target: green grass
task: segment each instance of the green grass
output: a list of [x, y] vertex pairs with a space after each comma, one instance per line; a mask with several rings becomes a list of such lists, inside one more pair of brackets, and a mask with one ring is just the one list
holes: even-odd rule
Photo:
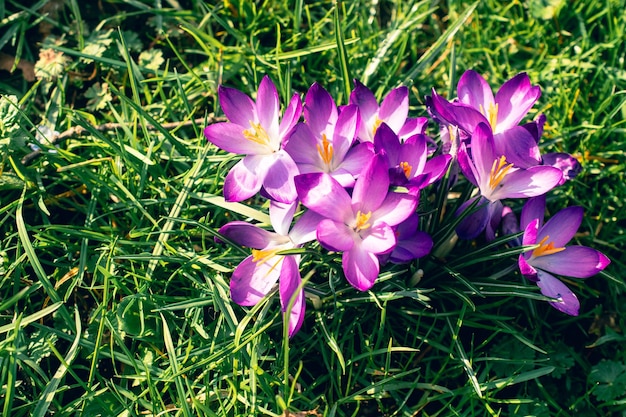
[[[60, 2], [56, 11], [9, 0], [0, 2], [0, 51], [26, 62], [37, 63], [42, 49], [58, 55], [55, 75], [27, 82], [21, 71], [0, 71], [0, 152], [0, 407], [5, 416], [142, 416], [146, 415], [197, 416], [478, 416], [509, 415], [570, 416], [617, 416], [626, 413], [625, 289], [621, 271], [625, 268], [626, 135], [625, 0], [587, 1], [449, 1], [311, 2], [282, 0], [205, 2], [199, 1], [144, 1]], [[222, 115], [215, 95], [219, 83], [253, 94], [265, 73], [277, 84], [283, 103], [295, 92], [303, 93], [317, 80], [343, 105], [354, 77], [364, 81], [379, 97], [402, 83], [411, 89], [411, 116], [425, 116], [424, 98], [433, 88], [451, 97], [460, 74], [473, 67], [495, 86], [523, 70], [544, 92], [533, 112], [547, 114], [543, 149], [569, 152], [580, 158], [584, 172], [549, 196], [549, 212], [577, 203], [586, 209], [576, 241], [605, 252], [613, 262], [605, 272], [582, 282], [568, 282], [581, 299], [581, 315], [573, 319], [550, 308], [541, 295], [515, 272], [516, 250], [496, 252], [463, 241], [443, 264], [430, 259], [384, 272], [371, 292], [359, 293], [346, 284], [337, 258], [312, 250], [303, 257], [303, 274], [309, 273], [307, 315], [301, 332], [286, 340], [277, 297], [269, 297], [250, 309], [229, 302], [229, 273], [249, 253], [238, 245], [214, 243], [217, 229], [233, 218], [267, 223], [267, 211], [260, 200], [242, 204], [225, 203], [221, 196], [223, 177], [237, 159], [207, 144], [201, 130]], [[37, 155], [25, 144], [35, 142], [36, 125], [61, 133]], [[415, 287], [411, 274], [421, 267], [425, 274]]]

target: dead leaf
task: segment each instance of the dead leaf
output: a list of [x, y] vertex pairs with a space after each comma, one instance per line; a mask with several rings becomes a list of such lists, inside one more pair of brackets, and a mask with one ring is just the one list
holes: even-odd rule
[[21, 59], [15, 67], [15, 57], [2, 52], [0, 52], [0, 70], [5, 70], [11, 72], [16, 68], [22, 71], [23, 78], [29, 82], [33, 82], [35, 79], [34, 64], [28, 61]]

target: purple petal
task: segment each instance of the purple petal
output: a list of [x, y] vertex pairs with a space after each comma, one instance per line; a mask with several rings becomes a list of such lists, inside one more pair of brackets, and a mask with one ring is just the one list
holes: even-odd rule
[[[542, 195], [528, 199], [524, 206], [522, 210], [520, 221], [520, 229], [525, 230], [528, 224], [533, 220], [538, 219], [538, 228], [542, 227], [543, 223], [544, 216], [546, 203], [546, 198], [544, 193]], [[533, 240], [533, 245], [535, 242]]]
[[333, 159], [336, 161], [341, 161], [349, 151], [355, 141], [359, 122], [359, 117], [358, 107], [352, 105], [348, 105], [343, 107], [341, 112], [338, 117], [334, 129], [334, 133], [332, 139], [334, 154]]
[[583, 218], [583, 208], [578, 206], [573, 206], [561, 210], [551, 217], [539, 231], [537, 238], [537, 241], [541, 241], [544, 237], [549, 236], [549, 241], [552, 242], [555, 247], [564, 247], [574, 236], [578, 230]]
[[502, 204], [499, 200], [494, 202], [489, 205], [489, 209], [488, 214], [489, 220], [486, 226], [485, 233], [486, 240], [489, 242], [493, 241], [495, 238], [495, 234], [500, 224], [502, 212]]
[[536, 119], [531, 122], [522, 125], [534, 138], [537, 144], [543, 133], [543, 129], [546, 121], [546, 117], [545, 114], [540, 114]]
[[236, 303], [243, 306], [251, 306], [257, 304], [264, 296], [268, 294], [278, 279], [280, 272], [280, 267], [284, 257], [280, 256], [275, 256], [262, 263], [253, 262], [253, 256], [247, 256], [237, 267], [234, 271], [231, 278], [230, 285], [231, 298]]
[[292, 337], [300, 328], [303, 322], [306, 304], [303, 289], [299, 287], [302, 281], [299, 269], [299, 256], [286, 256], [283, 262], [282, 269], [280, 275], [279, 290], [281, 305], [283, 313], [286, 313], [289, 305], [294, 297], [293, 302], [288, 320], [289, 326], [289, 337]]
[[358, 106], [360, 114], [360, 122], [358, 132], [359, 139], [363, 142], [372, 142], [374, 133], [373, 128], [379, 108], [377, 101], [374, 95], [370, 90], [357, 80], [354, 80], [355, 87], [350, 96], [350, 103]]
[[278, 234], [262, 229], [255, 225], [242, 221], [233, 221], [223, 226], [219, 229], [218, 233], [231, 240], [241, 245], [255, 249], [264, 249], [271, 245], [286, 243], [288, 239]]
[[318, 225], [324, 218], [316, 212], [309, 210], [307, 210], [300, 216], [289, 233], [289, 237], [295, 245], [300, 245], [316, 239], [316, 230]]
[[234, 166], [230, 170], [225, 179], [223, 189], [225, 199], [229, 202], [239, 202], [254, 196], [260, 189], [264, 178], [266, 174], [267, 165], [265, 156], [258, 156], [254, 155], [245, 157]]
[[478, 204], [477, 210], [469, 214], [460, 222], [456, 228], [457, 235], [462, 239], [473, 239], [480, 235], [485, 229], [490, 219], [489, 216], [489, 201], [481, 197], [474, 197], [461, 205], [457, 211], [457, 216], [461, 213], [474, 202], [476, 198], [481, 198], [481, 200]]
[[479, 184], [482, 184], [485, 179], [489, 176], [494, 162], [498, 156], [495, 151], [495, 145], [492, 132], [489, 126], [484, 123], [480, 123], [476, 127], [472, 135], [471, 142], [471, 156], [475, 166]]
[[399, 224], [405, 220], [415, 211], [418, 201], [418, 197], [414, 192], [406, 193], [389, 192], [382, 204], [372, 213], [372, 218], [376, 222], [383, 222], [390, 226], [394, 226]]
[[252, 155], [267, 154], [273, 151], [269, 146], [252, 141], [245, 138], [244, 133], [245, 128], [237, 124], [227, 123], [218, 123], [207, 126], [204, 131], [206, 139], [221, 149], [231, 153], [237, 154]]
[[[522, 239], [522, 245], [527, 246], [531, 245], [535, 245], [537, 242], [538, 227], [540, 220], [536, 218], [530, 221], [526, 227], [525, 226], [524, 233]], [[523, 253], [526, 259], [530, 258], [530, 252]]]
[[556, 301], [550, 301], [549, 304], [558, 310], [566, 314], [573, 316], [577, 316], [579, 313], [580, 304], [576, 296], [568, 287], [555, 277], [543, 271], [538, 270], [538, 279], [537, 284], [543, 295], [558, 300]]
[[500, 132], [511, 128], [517, 125], [532, 107], [541, 95], [541, 89], [537, 86], [531, 86], [529, 76], [525, 73], [521, 73], [504, 83], [496, 94], [495, 101], [498, 105], [498, 118], [497, 131]]
[[327, 249], [333, 251], [340, 252], [349, 250], [353, 248], [356, 239], [358, 238], [355, 232], [344, 224], [330, 219], [323, 219], [317, 227], [317, 240]]
[[286, 138], [291, 130], [297, 123], [302, 113], [302, 106], [299, 94], [294, 94], [287, 107], [284, 111], [284, 113], [280, 123], [279, 130], [279, 134], [280, 138]]
[[386, 96], [381, 103], [378, 112], [379, 119], [383, 121], [396, 133], [400, 131], [407, 118], [409, 107], [408, 92], [408, 88], [404, 86], [391, 90]]
[[327, 125], [335, 125], [338, 116], [337, 107], [334, 101], [330, 95], [321, 85], [316, 82], [309, 89], [305, 97], [305, 102], [304, 113], [305, 121], [309, 126], [316, 137], [320, 137], [327, 129]]
[[397, 134], [385, 123], [381, 123], [374, 136], [374, 151], [378, 153], [384, 151], [389, 166], [395, 166], [399, 161], [399, 157], [402, 146]]
[[318, 141], [308, 125], [301, 123], [296, 125], [291, 134], [288, 141], [284, 144], [284, 149], [298, 165], [305, 164], [314, 166], [318, 168], [317, 173], [325, 165], [317, 149]]
[[578, 160], [568, 153], [549, 153], [544, 155], [543, 156], [543, 165], [552, 166], [561, 170], [563, 174], [563, 178], [559, 185], [562, 185], [566, 181], [574, 179], [582, 170], [582, 167]]
[[424, 174], [428, 174], [429, 176], [427, 183], [422, 186], [422, 188], [435, 182], [439, 180], [444, 176], [448, 169], [450, 162], [452, 159], [451, 155], [438, 155], [427, 161], [423, 171]]
[[473, 133], [478, 124], [483, 123], [490, 127], [488, 119], [478, 110], [468, 105], [461, 103], [450, 103], [434, 92], [432, 99], [432, 104], [437, 115], [447, 123], [458, 127], [469, 135]]
[[504, 155], [509, 163], [513, 163], [516, 167], [527, 168], [537, 165], [541, 162], [541, 155], [535, 139], [527, 130], [520, 126], [516, 126], [508, 130], [494, 135], [494, 142], [497, 155]]
[[494, 199], [536, 197], [549, 191], [556, 186], [562, 177], [561, 171], [553, 167], [539, 166], [535, 166], [524, 170], [520, 169], [515, 171], [511, 170], [498, 185], [498, 189], [492, 192], [491, 198]]
[[328, 174], [316, 173], [297, 175], [294, 180], [299, 199], [304, 206], [314, 211], [327, 218], [344, 223], [350, 223], [354, 217], [352, 206], [351, 198], [342, 186]]
[[218, 90], [218, 94], [220, 105], [224, 113], [230, 122], [243, 127], [246, 128], [250, 126], [250, 122], [258, 122], [256, 112], [256, 106], [250, 97], [238, 90], [222, 86], [219, 86]]
[[396, 236], [392, 228], [388, 225], [384, 223], [377, 223], [367, 230], [365, 236], [363, 237], [360, 245], [363, 250], [376, 254], [380, 254], [389, 252], [396, 246]]
[[342, 167], [339, 167], [329, 174], [343, 187], [346, 188], [353, 188], [355, 183], [355, 176], [359, 173], [355, 174], [348, 171]]
[[294, 177], [299, 174], [297, 166], [290, 156], [283, 150], [274, 154], [274, 160], [272, 164], [269, 168], [263, 182], [263, 187], [270, 197], [277, 201], [285, 203], [290, 203], [297, 199], [297, 194], [293, 180]]
[[488, 111], [491, 106], [494, 105], [494, 97], [490, 86], [484, 78], [474, 70], [467, 70], [462, 75], [457, 85], [457, 95], [460, 102], [471, 106], [476, 109], [482, 108], [484, 111]]
[[270, 219], [273, 229], [279, 234], [283, 236], [287, 236], [296, 210], [298, 205], [297, 201], [290, 203], [283, 203], [271, 200], [270, 201], [270, 206], [269, 211]]
[[369, 289], [374, 285], [379, 273], [379, 262], [376, 255], [364, 250], [360, 246], [356, 245], [351, 250], [344, 252], [342, 258], [342, 267], [347, 280], [352, 286], [361, 291], [365, 291]]
[[520, 271], [524, 277], [528, 279], [533, 282], [537, 282], [538, 279], [537, 276], [538, 271], [532, 266], [528, 263], [525, 254], [520, 254], [518, 258], [518, 264]]
[[351, 174], [352, 178], [353, 178], [350, 184], [345, 183], [344, 181], [340, 181], [341, 185], [345, 187], [350, 187], [354, 185], [354, 180], [360, 173], [364, 166], [366, 166], [370, 162], [374, 155], [373, 144], [368, 142], [360, 143], [351, 148], [340, 165], [340, 168]]
[[389, 186], [389, 182], [388, 167], [384, 156], [380, 154], [376, 154], [360, 174], [355, 184], [352, 196], [352, 202], [360, 206], [359, 209], [365, 213], [369, 211], [375, 211], [383, 202], [388, 192]]
[[465, 143], [461, 143], [457, 155], [457, 159], [458, 167], [469, 182], [471, 182], [474, 186], [478, 186], [478, 181], [480, 177], [476, 167], [469, 156], [469, 152]]
[[362, 119], [368, 120], [378, 112], [379, 106], [375, 97], [371, 90], [369, 89], [359, 81], [355, 79], [354, 81], [355, 87], [350, 96], [350, 103], [357, 105], [361, 113]]
[[425, 232], [417, 231], [410, 239], [400, 240], [398, 242], [390, 257], [390, 261], [394, 263], [406, 263], [425, 256], [430, 252], [433, 246], [433, 241], [429, 234]]
[[263, 77], [258, 89], [256, 103], [256, 110], [259, 120], [260, 125], [265, 128], [270, 137], [279, 137], [279, 110], [280, 106], [278, 93], [275, 86], [269, 77], [267, 75]]
[[[503, 235], [509, 235], [517, 233], [521, 231], [517, 218], [515, 214], [512, 209], [508, 206], [504, 206], [502, 212], [502, 216], [501, 227]], [[511, 240], [510, 239], [509, 244], [513, 246], [521, 246], [521, 241], [520, 237], [515, 239]]]
[[409, 138], [402, 144], [397, 162], [408, 162], [412, 167], [411, 177], [424, 172], [424, 169], [426, 164], [428, 153], [427, 143], [429, 138], [426, 135], [420, 134]]
[[428, 118], [424, 117], [418, 117], [416, 118], [407, 118], [404, 124], [401, 129], [397, 132], [399, 137], [404, 140], [414, 135], [419, 134], [424, 134], [428, 122]]
[[535, 268], [544, 270], [555, 274], [577, 278], [587, 278], [592, 276], [603, 270], [611, 261], [602, 253], [594, 249], [582, 246], [569, 246], [562, 251], [548, 255], [540, 256], [529, 261]]

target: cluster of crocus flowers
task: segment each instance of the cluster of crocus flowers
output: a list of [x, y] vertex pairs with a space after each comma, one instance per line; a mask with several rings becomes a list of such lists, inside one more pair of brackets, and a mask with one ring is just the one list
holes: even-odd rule
[[[254, 305], [269, 294], [277, 283], [280, 301], [291, 337], [301, 328], [306, 306], [300, 268], [301, 255], [297, 249], [314, 241], [331, 253], [341, 254], [342, 269], [346, 279], [357, 291], [372, 289], [385, 263], [408, 263], [429, 253], [433, 245], [432, 237], [419, 229], [419, 195], [456, 168], [477, 188], [475, 195], [461, 205], [456, 214], [462, 217], [456, 230], [459, 237], [472, 240], [485, 231], [488, 241], [495, 237], [504, 213], [507, 219], [513, 215], [502, 200], [539, 197], [576, 175], [581, 168], [568, 153], [541, 157], [538, 144], [545, 121], [543, 114], [531, 122], [519, 125], [541, 94], [538, 86], [532, 86], [526, 74], [520, 74], [505, 83], [494, 96], [487, 82], [474, 71], [467, 71], [459, 80], [457, 100], [448, 101], [434, 92], [427, 100], [429, 112], [442, 129], [442, 143], [438, 144], [426, 134], [427, 117], [409, 118], [408, 88], [399, 87], [389, 92], [379, 104], [371, 91], [357, 80], [347, 104], [340, 107], [320, 84], [314, 83], [304, 95], [304, 106], [296, 93], [282, 111], [276, 87], [267, 76], [261, 81], [255, 100], [235, 89], [220, 87], [218, 93], [221, 106], [229, 121], [208, 126], [205, 130], [205, 137], [223, 150], [244, 156], [229, 172], [224, 181], [224, 196], [227, 201], [238, 202], [260, 194], [269, 200], [272, 231], [240, 220], [226, 224], [218, 232], [227, 239], [252, 249], [252, 253], [235, 268], [230, 285], [232, 301], [245, 306]], [[544, 294], [554, 299], [552, 305], [569, 314], [577, 310], [563, 284], [549, 273], [568, 275], [563, 268], [552, 268], [572, 253], [581, 255], [580, 263], [596, 262], [595, 266], [582, 268], [588, 277], [605, 267], [609, 260], [590, 248], [560, 250], [574, 232], [560, 235], [549, 228], [543, 233], [542, 220], [526, 221], [530, 215], [522, 215], [523, 245], [537, 245], [518, 259], [522, 274], [539, 285]], [[558, 215], [547, 226], [560, 223], [564, 215]]]

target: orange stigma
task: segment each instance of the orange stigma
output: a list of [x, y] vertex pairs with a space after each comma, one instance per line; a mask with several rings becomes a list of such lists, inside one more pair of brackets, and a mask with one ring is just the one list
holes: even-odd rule
[[533, 250], [532, 255], [533, 258], [552, 254], [560, 252], [564, 250], [564, 247], [554, 247], [554, 243], [550, 242], [546, 243], [550, 236], [546, 236], [538, 243], [539, 247]]
[[333, 147], [331, 143], [327, 140], [326, 134], [322, 133], [322, 145], [316, 144], [318, 153], [326, 165], [330, 165], [333, 157]]

